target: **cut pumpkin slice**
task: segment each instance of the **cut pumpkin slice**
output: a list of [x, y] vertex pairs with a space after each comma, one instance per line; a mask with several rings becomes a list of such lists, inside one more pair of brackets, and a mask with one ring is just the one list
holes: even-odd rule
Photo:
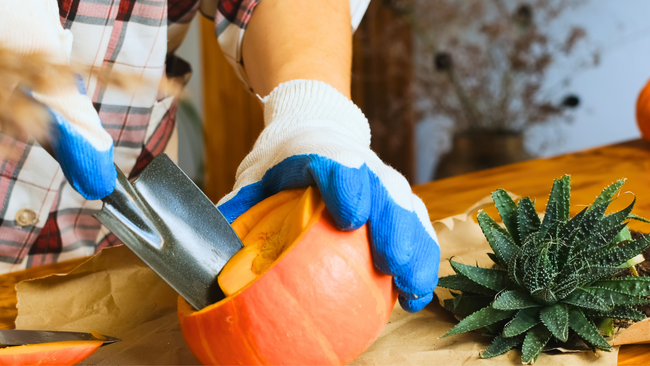
[[84, 360], [97, 350], [103, 343], [102, 341], [65, 341], [63, 342], [55, 342], [0, 348], [0, 365], [74, 365]]

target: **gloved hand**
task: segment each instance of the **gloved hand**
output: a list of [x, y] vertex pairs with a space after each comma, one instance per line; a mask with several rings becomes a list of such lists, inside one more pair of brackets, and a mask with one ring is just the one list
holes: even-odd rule
[[[100, 199], [111, 193], [115, 188], [116, 174], [113, 162], [113, 141], [110, 135], [102, 128], [100, 120], [90, 98], [85, 95], [85, 90], [79, 90], [84, 85], [71, 78], [70, 82], [49, 86], [29, 92], [33, 98], [48, 107], [52, 117], [52, 121], [49, 142], [66, 177], [73, 187], [87, 199]], [[0, 3], [0, 14], [5, 14], [0, 23], [0, 44], [19, 54], [27, 55], [36, 53], [45, 55], [52, 64], [69, 65], [72, 46], [72, 32], [61, 27], [57, 3], [53, 0], [5, 0]], [[54, 72], [46, 68], [43, 73]]]
[[367, 120], [361, 111], [348, 99], [326, 83], [315, 81], [296, 80], [282, 84], [263, 100], [266, 127], [258, 139], [252, 151], [239, 166], [234, 190], [220, 201], [218, 208], [230, 222], [261, 200], [282, 190], [313, 185], [317, 186], [331, 215], [341, 230], [354, 230], [368, 222], [371, 236], [372, 255], [375, 266], [383, 272], [393, 276], [402, 308], [410, 312], [418, 311], [431, 301], [433, 290], [437, 284], [440, 255], [437, 239], [423, 202], [413, 194], [407, 181], [402, 175], [382, 162], [370, 148], [370, 130]]

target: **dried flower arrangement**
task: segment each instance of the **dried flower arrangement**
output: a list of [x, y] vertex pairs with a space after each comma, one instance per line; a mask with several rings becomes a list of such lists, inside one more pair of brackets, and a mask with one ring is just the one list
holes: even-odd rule
[[[570, 111], [581, 103], [579, 97], [567, 91], [572, 78], [578, 71], [598, 65], [600, 60], [599, 50], [588, 40], [585, 29], [567, 24], [567, 13], [582, 4], [583, 0], [383, 0], [387, 5], [409, 23], [416, 39], [413, 56], [415, 107], [421, 116], [435, 132], [421, 142], [424, 149], [428, 140], [439, 164], [433, 178], [437, 179], [529, 159], [562, 142], [561, 126], [572, 122], [574, 113]], [[449, 152], [438, 161], [438, 155]]]
[[444, 336], [449, 336], [483, 328], [494, 341], [480, 356], [484, 358], [495, 357], [521, 345], [523, 363], [532, 365], [547, 344], [552, 343], [562, 345], [572, 339], [580, 339], [593, 350], [610, 350], [611, 346], [598, 330], [611, 332], [612, 319], [641, 320], [646, 316], [635, 307], [650, 303], [650, 277], [620, 274], [630, 268], [635, 275], [634, 266], [644, 260], [642, 253], [650, 247], [648, 235], [633, 240], [627, 225], [628, 220], [649, 221], [631, 213], [636, 200], [623, 210], [610, 214], [604, 214], [625, 180], [620, 180], [603, 190], [593, 203], [572, 218], [569, 213], [570, 203], [570, 177], [566, 176], [554, 181], [544, 217], [540, 220], [533, 201], [527, 197], [520, 199], [517, 203], [502, 189], [496, 191], [491, 195], [506, 228], [501, 226], [485, 212], [478, 213], [478, 222], [493, 252], [487, 254], [495, 263], [494, 268], [482, 268], [449, 260], [456, 274], [440, 278], [439, 286], [452, 290], [453, 299], [445, 300], [445, 308], [463, 319]]
[[559, 100], [551, 93], [559, 91], [546, 85], [549, 67], [555, 63], [574, 61], [578, 62], [557, 86], [566, 86], [570, 81], [569, 77], [578, 69], [599, 64], [599, 53], [586, 45], [586, 30], [575, 25], [562, 34], [549, 27], [565, 11], [581, 4], [582, 0], [539, 0], [508, 2], [501, 0], [486, 1], [482, 0], [455, 1], [449, 0], [413, 0], [390, 3], [409, 19], [423, 46], [423, 57], [415, 57], [422, 64], [418, 78], [420, 92], [428, 97], [431, 103], [429, 108], [432, 113], [454, 120], [453, 132], [489, 130], [509, 132], [519, 132], [552, 119], [570, 121], [568, 109], [579, 105], [579, 97], [570, 94]]

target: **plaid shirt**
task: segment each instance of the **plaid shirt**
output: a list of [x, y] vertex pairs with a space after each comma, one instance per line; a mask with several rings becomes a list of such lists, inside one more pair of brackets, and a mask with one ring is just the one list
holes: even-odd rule
[[[60, 21], [63, 27], [72, 31], [74, 38], [71, 60], [92, 70], [113, 71], [139, 76], [148, 81], [138, 90], [129, 93], [98, 81], [93, 71], [83, 75], [88, 94], [92, 99], [104, 127], [114, 139], [115, 161], [122, 171], [131, 178], [136, 177], [153, 158], [165, 149], [174, 129], [177, 100], [150, 86], [158, 85], [164, 76], [182, 78], [185, 82], [191, 73], [189, 65], [172, 54], [180, 44], [199, 7], [206, 16], [216, 14], [216, 32], [223, 51], [242, 81], [247, 85], [247, 79], [242, 63], [240, 48], [246, 26], [259, 0], [58, 0]], [[103, 247], [119, 244], [119, 240], [97, 221], [92, 215], [101, 209], [102, 201], [85, 201], [66, 181], [58, 164], [41, 148], [29, 142], [25, 143], [0, 134], [0, 149], [9, 148], [13, 159], [0, 160], [0, 274], [30, 267], [91, 255]], [[356, 28], [370, 0], [351, 0], [352, 26]]]

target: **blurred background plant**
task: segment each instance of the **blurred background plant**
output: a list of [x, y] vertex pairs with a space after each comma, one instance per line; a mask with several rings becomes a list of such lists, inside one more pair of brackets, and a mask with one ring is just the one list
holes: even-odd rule
[[[551, 27], [562, 13], [583, 4], [583, 0], [533, 0], [529, 1], [503, 0], [383, 0], [387, 5], [410, 24], [420, 45], [415, 58], [415, 93], [419, 96], [418, 109], [435, 118], [453, 138], [452, 150], [439, 162], [435, 179], [528, 159], [534, 156], [525, 149], [524, 134], [533, 127], [545, 124], [566, 124], [572, 121], [571, 109], [581, 104], [579, 96], [563, 92], [570, 84], [572, 76], [579, 70], [597, 66], [600, 60], [600, 52], [588, 41], [585, 29], [578, 26], [567, 26], [565, 33]], [[559, 65], [566, 71], [565, 75], [549, 77], [549, 67]], [[560, 143], [560, 134], [547, 139], [543, 144], [550, 145]]]

